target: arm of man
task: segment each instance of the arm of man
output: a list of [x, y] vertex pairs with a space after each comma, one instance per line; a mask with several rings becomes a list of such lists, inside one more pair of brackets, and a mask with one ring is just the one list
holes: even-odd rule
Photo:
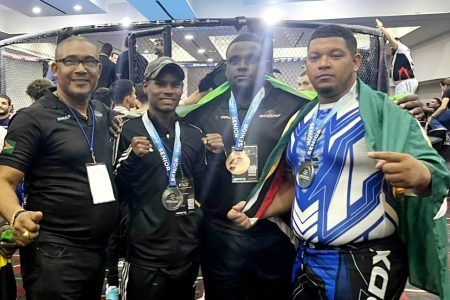
[[397, 49], [398, 47], [398, 43], [395, 39], [385, 27], [384, 29], [383, 23], [378, 19], [376, 19], [376, 24], [377, 28], [381, 31], [389, 42], [391, 46], [393, 49]]
[[[8, 220], [15, 221], [10, 226], [12, 227], [14, 240], [18, 246], [25, 246], [38, 236], [39, 227], [38, 223], [42, 218], [42, 212], [37, 212], [27, 211], [17, 214], [22, 208], [16, 195], [15, 191], [17, 186], [24, 177], [24, 173], [8, 166], [0, 166], [0, 189], [2, 192], [0, 196], [0, 214]], [[29, 237], [23, 234], [28, 231], [29, 233]]]
[[394, 187], [399, 188], [410, 189], [415, 194], [419, 196], [429, 196], [431, 193], [431, 173], [427, 166], [422, 162], [409, 154], [394, 152], [369, 152], [368, 157], [379, 160], [378, 161], [375, 168], [382, 170], [385, 175], [385, 179]]
[[[274, 198], [272, 202], [264, 213], [262, 218], [264, 219], [280, 215], [290, 211], [295, 197], [295, 185], [292, 176], [287, 176]], [[241, 201], [232, 207], [227, 214], [227, 217], [240, 227], [244, 229], [248, 229], [252, 227], [255, 223], [242, 211], [246, 205], [246, 201]]]

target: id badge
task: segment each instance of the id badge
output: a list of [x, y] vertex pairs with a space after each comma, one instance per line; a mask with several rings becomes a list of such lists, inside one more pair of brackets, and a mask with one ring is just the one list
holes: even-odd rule
[[232, 175], [232, 183], [253, 183], [258, 182], [258, 146], [256, 145], [246, 145], [245, 147], [244, 145], [244, 150], [247, 155], [250, 159], [250, 166], [247, 171], [243, 174], [239, 175]]
[[111, 181], [106, 165], [103, 163], [96, 163], [94, 164], [86, 164], [87, 173], [90, 189], [94, 204], [99, 204], [104, 203], [111, 202], [116, 200], [114, 194]]
[[178, 183], [178, 189], [182, 192], [183, 196], [183, 204], [175, 211], [175, 215], [177, 216], [181, 216], [191, 214], [195, 212], [195, 195], [193, 183], [193, 181], [194, 180], [183, 177]]

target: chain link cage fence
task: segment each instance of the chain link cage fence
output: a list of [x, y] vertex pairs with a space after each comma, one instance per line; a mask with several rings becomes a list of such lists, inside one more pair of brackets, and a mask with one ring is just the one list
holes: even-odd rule
[[[312, 33], [322, 23], [308, 23], [296, 21], [286, 21], [269, 28], [257, 19], [235, 18], [233, 19], [212, 19], [148, 22], [136, 24], [126, 29], [118, 25], [91, 26], [70, 28], [37, 34], [16, 37], [0, 42], [0, 92], [11, 97], [16, 109], [29, 105], [32, 101], [25, 94], [26, 86], [35, 79], [47, 76], [49, 62], [53, 58], [58, 36], [81, 35], [93, 42], [100, 48], [106, 42], [111, 43], [115, 51], [127, 54], [129, 75], [125, 77], [136, 83], [142, 82], [145, 69], [148, 63], [162, 55], [173, 57], [184, 68], [185, 76], [183, 99], [197, 90], [200, 80], [226, 59], [226, 50], [230, 42], [239, 34], [245, 32], [253, 32], [263, 37], [265, 47], [269, 52], [268, 72], [296, 89], [298, 85], [297, 80], [304, 67], [307, 45]], [[346, 26], [354, 32], [358, 45], [358, 51], [363, 55], [363, 62], [358, 74], [361, 79], [375, 89], [388, 92], [387, 74], [383, 39], [377, 30], [360, 26]], [[126, 39], [128, 48], [124, 46]]]
[[0, 93], [8, 95], [12, 100], [15, 109], [31, 105], [32, 100], [26, 94], [26, 88], [33, 80], [46, 77], [49, 67], [49, 61], [53, 58], [56, 45], [56, 34], [54, 35], [44, 36], [37, 38], [24, 39], [19, 43], [14, 43], [0, 48]]

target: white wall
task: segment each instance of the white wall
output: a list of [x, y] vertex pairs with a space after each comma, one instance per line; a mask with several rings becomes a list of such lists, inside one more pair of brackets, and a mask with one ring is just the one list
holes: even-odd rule
[[415, 74], [420, 83], [421, 82], [445, 78], [450, 76], [450, 31], [449, 31], [411, 48], [413, 58], [415, 65]]

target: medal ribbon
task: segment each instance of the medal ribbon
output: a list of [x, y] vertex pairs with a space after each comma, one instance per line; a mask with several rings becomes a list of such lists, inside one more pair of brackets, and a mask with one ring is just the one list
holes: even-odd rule
[[66, 105], [77, 122], [80, 129], [84, 136], [90, 151], [94, 164], [96, 163], [95, 155], [94, 150], [94, 144], [95, 126], [96, 122], [95, 121], [95, 115], [93, 110], [91, 106], [89, 105], [88, 104], [89, 112], [91, 112], [92, 120], [92, 130], [91, 137], [90, 141], [78, 118], [71, 107], [65, 103], [66, 102], [60, 101], [62, 102]]
[[306, 152], [305, 161], [311, 161], [314, 149], [320, 137], [324, 131], [327, 124], [335, 114], [347, 104], [351, 100], [355, 98], [355, 93], [353, 87], [350, 92], [349, 92], [335, 104], [333, 108], [321, 122], [317, 122], [318, 114], [320, 107], [320, 103], [317, 109], [313, 116], [309, 126], [306, 138]]
[[234, 151], [242, 151], [244, 147], [244, 141], [246, 134], [260, 104], [265, 95], [265, 91], [263, 86], [256, 95], [252, 101], [241, 126], [239, 119], [237, 105], [237, 104], [234, 96], [232, 92], [229, 101], [229, 111], [232, 122], [234, 138], [235, 138], [235, 144]]
[[143, 113], [142, 120], [144, 125], [146, 129], [157, 149], [162, 159], [168, 178], [169, 183], [169, 187], [176, 188], [176, 172], [180, 163], [181, 151], [180, 130], [180, 126], [178, 120], [175, 124], [175, 138], [172, 161], [169, 157], [165, 149], [160, 137], [151, 121], [148, 117], [147, 113]]

